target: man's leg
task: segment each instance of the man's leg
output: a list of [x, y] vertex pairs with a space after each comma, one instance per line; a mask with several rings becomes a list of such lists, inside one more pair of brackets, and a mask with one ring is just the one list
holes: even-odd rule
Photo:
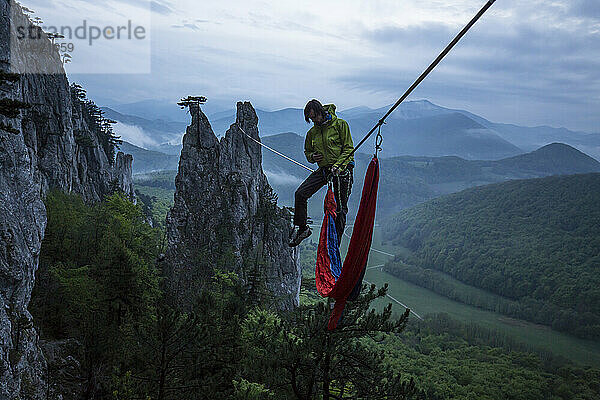
[[[303, 231], [307, 226], [307, 200], [313, 195], [323, 186], [327, 183], [322, 169], [320, 168], [313, 172], [312, 172], [298, 188], [295, 193], [294, 224], [299, 227], [298, 231]], [[293, 245], [298, 245], [294, 243]]]
[[353, 169], [348, 169], [345, 174], [333, 178], [334, 190], [337, 206], [336, 211], [337, 215], [335, 223], [338, 239], [338, 243], [341, 243], [341, 238], [342, 238], [346, 223], [346, 216], [348, 212], [348, 200], [351, 192], [353, 181]]

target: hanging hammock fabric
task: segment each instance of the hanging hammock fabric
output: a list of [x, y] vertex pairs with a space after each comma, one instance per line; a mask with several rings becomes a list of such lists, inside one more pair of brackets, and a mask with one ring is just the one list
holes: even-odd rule
[[340, 275], [342, 267], [342, 261], [340, 256], [338, 239], [335, 226], [336, 212], [336, 203], [331, 185], [329, 186], [324, 203], [325, 212], [320, 234], [320, 239], [317, 253], [316, 276], [316, 286], [319, 293], [325, 297], [332, 291]]
[[325, 214], [320, 234], [320, 239], [317, 253], [316, 276], [316, 284], [319, 294], [324, 297], [329, 297], [335, 299], [335, 305], [329, 320], [328, 329], [332, 330], [336, 328], [346, 304], [348, 298], [359, 281], [367, 262], [372, 240], [373, 229], [375, 216], [379, 175], [379, 165], [377, 157], [373, 157], [368, 167], [364, 183], [361, 200], [347, 254], [340, 271], [339, 245], [334, 224], [336, 205], [333, 192], [329, 187], [325, 200]]

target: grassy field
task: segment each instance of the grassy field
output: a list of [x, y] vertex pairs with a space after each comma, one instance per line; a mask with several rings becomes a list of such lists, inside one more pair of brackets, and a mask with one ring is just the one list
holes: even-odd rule
[[[408, 307], [421, 317], [434, 313], [445, 313], [458, 320], [470, 323], [475, 323], [483, 327], [494, 330], [506, 335], [530, 348], [545, 352], [550, 352], [556, 355], [565, 357], [579, 364], [600, 367], [600, 343], [580, 339], [552, 330], [548, 327], [524, 321], [511, 318], [454, 301], [428, 290], [402, 280], [382, 271], [380, 267], [367, 269], [365, 280], [380, 286], [386, 283], [390, 284], [388, 294]], [[375, 234], [372, 248], [391, 253], [401, 252], [402, 250], [381, 244], [379, 232], [376, 227]], [[381, 253], [371, 252], [368, 267], [385, 264], [391, 257]], [[404, 312], [404, 308], [390, 299], [386, 301], [380, 301], [377, 307], [383, 307], [392, 301], [394, 312], [400, 314]], [[346, 236], [341, 246], [346, 247], [349, 241]]]

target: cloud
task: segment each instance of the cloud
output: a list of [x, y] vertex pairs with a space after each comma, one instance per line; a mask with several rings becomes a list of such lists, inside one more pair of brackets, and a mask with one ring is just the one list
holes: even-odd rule
[[[163, 15], [169, 15], [174, 13], [173, 8], [169, 1], [163, 0], [113, 0], [110, 2], [106, 2], [104, 6], [108, 9], [115, 10], [119, 8], [119, 4], [125, 4], [129, 5], [146, 10], [150, 9], [153, 12]], [[79, 0], [81, 1], [91, 3], [93, 4], [98, 3], [97, 0]], [[32, 0], [37, 1], [39, 0]]]
[[198, 24], [212, 23], [211, 22], [211, 21], [203, 19], [198, 19], [190, 20], [184, 19], [178, 24], [171, 24], [171, 27], [176, 29], [185, 28], [190, 29], [196, 31], [201, 30], [200, 26]]
[[157, 146], [158, 144], [155, 140], [150, 137], [144, 130], [137, 126], [133, 125], [124, 124], [119, 122], [113, 126], [113, 130], [118, 137], [119, 135], [121, 139], [135, 145], [146, 149]]
[[367, 39], [376, 44], [386, 43], [396, 46], [401, 46], [420, 47], [424, 46], [428, 47], [437, 46], [441, 43], [448, 42], [453, 32], [450, 26], [437, 22], [427, 24], [407, 26], [391, 25], [382, 26], [369, 30], [367, 29], [362, 32], [362, 36]]
[[[76, 3], [87, 3], [104, 8], [104, 9], [113, 11], [118, 10], [119, 6], [124, 4], [138, 8], [144, 10], [148, 10], [157, 7], [162, 10], [168, 7], [161, 3], [155, 0], [113, 0], [101, 2], [94, 0], [58, 0], [58, 4], [62, 6], [73, 6], [77, 7], [79, 5]], [[41, 0], [28, 0], [28, 2], [38, 2]], [[152, 4], [156, 2], [156, 5]]]
[[169, 15], [173, 13], [173, 11], [171, 7], [165, 2], [160, 2], [156, 0], [152, 0], [154, 1], [151, 1], [151, 11], [157, 13], [164, 15]]
[[200, 30], [200, 28], [197, 24], [191, 23], [184, 23], [179, 25], [175, 24], [171, 25], [171, 27], [179, 29], [184, 28], [190, 29], [196, 31]]
[[[600, 35], [597, 25], [584, 19], [574, 17], [567, 3], [554, 2], [548, 6], [533, 0], [529, 6], [509, 2], [499, 17], [489, 15], [476, 25], [416, 90], [415, 95], [450, 104], [476, 104], [479, 109], [488, 108], [484, 115], [499, 121], [531, 124], [546, 123], [569, 125], [577, 129], [596, 130], [600, 128], [599, 121], [589, 124], [600, 105], [600, 99], [597, 94], [600, 90]], [[398, 98], [460, 30], [453, 25], [437, 22], [403, 26], [390, 24], [362, 30], [360, 36], [380, 51], [381, 57], [369, 65], [356, 68], [337, 77], [339, 82], [350, 89], [386, 95], [394, 93]], [[600, 2], [577, 1], [577, 8], [588, 16], [600, 7]], [[499, 113], [511, 109], [512, 120]], [[548, 115], [540, 121], [539, 117], [545, 111]]]
[[[161, 97], [177, 99], [188, 94], [200, 94], [232, 102], [241, 99], [252, 101], [256, 108], [275, 109], [303, 106], [308, 98], [321, 98], [336, 102], [342, 109], [365, 104], [374, 108], [394, 102], [474, 14], [483, 3], [470, 0], [381, 1], [373, 2], [349, 0], [342, 6], [309, 0], [304, 3], [282, 0], [276, 6], [261, 0], [232, 0], [226, 3], [185, 0], [174, 2], [154, 0], [172, 10], [170, 15], [152, 13], [152, 74], [81, 76], [91, 97], [104, 97], [119, 102]], [[413, 97], [426, 98], [447, 107], [468, 109], [494, 121], [533, 125], [549, 124], [589, 131], [600, 131], [600, 58], [600, 26], [597, 0], [505, 0], [494, 5], [414, 93]]]
[[177, 134], [172, 137], [172, 139], [171, 139], [166, 142], [165, 143], [169, 145], [175, 145], [173, 146], [181, 145], [183, 142], [183, 136], [186, 134], [184, 133], [180, 134]]
[[597, 0], [571, 0], [570, 8], [570, 12], [575, 15], [588, 18], [600, 19], [600, 2]]
[[264, 172], [267, 177], [270, 184], [281, 185], [285, 185], [294, 186], [300, 184], [302, 181], [302, 179], [282, 171], [277, 172], [273, 171], [265, 170]]

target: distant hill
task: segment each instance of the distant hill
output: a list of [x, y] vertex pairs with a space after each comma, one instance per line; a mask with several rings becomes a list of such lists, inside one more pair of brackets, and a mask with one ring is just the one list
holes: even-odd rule
[[597, 133], [593, 134], [583, 132], [571, 131], [565, 128], [557, 128], [545, 126], [531, 127], [525, 127], [509, 124], [494, 123], [484, 120], [481, 123], [499, 134], [500, 136], [523, 149], [528, 151], [553, 142], [562, 142], [570, 145], [590, 155], [600, 161], [600, 134]]
[[150, 99], [131, 103], [119, 104], [111, 104], [104, 108], [110, 108], [123, 114], [132, 115], [140, 117], [149, 120], [160, 119], [186, 123], [190, 116], [186, 116], [186, 112], [182, 110], [177, 106], [175, 101], [171, 102]]
[[[294, 133], [289, 132], [276, 135], [262, 137], [261, 139], [264, 144], [312, 169], [317, 169], [316, 164], [312, 164], [307, 161], [303, 152], [305, 139]], [[298, 166], [266, 149], [263, 148], [263, 170], [275, 173], [289, 175], [297, 179], [303, 180], [303, 177], [310, 172]]]
[[[597, 161], [569, 146], [554, 144], [529, 154], [514, 155], [519, 150], [482, 127], [486, 120], [476, 116], [467, 117], [460, 112], [443, 108], [427, 101], [415, 101], [403, 104], [390, 118], [384, 129], [384, 150], [381, 155], [383, 189], [379, 197], [379, 216], [389, 215], [427, 200], [475, 186], [515, 179], [541, 177], [550, 175], [594, 172], [599, 171]], [[317, 166], [307, 164], [303, 153], [304, 132], [310, 126], [304, 122], [302, 109], [286, 109], [274, 112], [256, 111], [259, 115], [259, 126], [264, 143], [312, 168]], [[281, 204], [292, 206], [296, 188], [309, 172], [275, 155], [267, 150], [263, 150], [263, 165], [270, 182], [278, 193]], [[107, 108], [107, 116], [125, 123], [140, 126], [147, 132], [154, 131], [153, 135], [161, 140], [172, 138], [176, 131], [185, 129], [184, 124], [158, 120], [154, 121], [118, 113]], [[366, 107], [358, 107], [339, 113], [352, 123], [355, 140], [359, 137], [361, 123], [368, 130], [373, 119], [385, 109], [372, 110]], [[152, 161], [151, 153], [143, 153], [141, 168], [134, 167], [136, 173], [165, 169], [177, 169], [177, 162], [165, 161], [164, 154], [154, 154], [156, 162]], [[364, 154], [356, 154], [357, 166], [355, 170], [355, 186], [350, 199], [351, 209], [356, 210], [364, 171], [371, 157]], [[404, 148], [409, 153], [416, 153], [424, 146], [428, 147], [427, 154], [443, 154], [450, 149], [464, 157], [406, 156], [391, 157], [396, 149]], [[211, 122], [216, 132], [225, 131], [235, 120], [226, 110], [213, 115], [218, 119]], [[164, 145], [144, 147], [164, 153], [178, 155], [181, 147]], [[267, 133], [285, 128], [302, 130], [302, 136], [290, 131], [273, 135]], [[501, 159], [497, 161], [468, 160], [478, 154]], [[320, 205], [310, 203], [313, 214], [319, 215]], [[363, 149], [369, 153], [372, 149], [372, 145], [367, 143]], [[510, 157], [500, 158], [500, 154], [510, 154]], [[401, 133], [396, 134], [391, 128], [398, 129]]]
[[[380, 156], [386, 158], [400, 155], [433, 156], [455, 155], [467, 159], [498, 159], [523, 153], [521, 149], [501, 138], [498, 134], [460, 112], [452, 112], [426, 101], [417, 101], [404, 103], [390, 117], [382, 130], [384, 137], [384, 150]], [[305, 122], [303, 110], [290, 108], [271, 112], [257, 110], [261, 135], [270, 136], [285, 132], [291, 132], [303, 136], [312, 125]], [[349, 123], [354, 140], [358, 143], [364, 134], [369, 131], [386, 110], [382, 109], [373, 110], [366, 107], [358, 107], [345, 111], [335, 112], [338, 116], [345, 119]], [[230, 115], [219, 114], [220, 118], [211, 122], [216, 133], [223, 134], [234, 121], [233, 111]], [[359, 151], [370, 153], [372, 146], [372, 138]]]
[[[526, 127], [513, 124], [492, 122], [482, 117], [465, 110], [447, 108], [432, 103], [426, 100], [404, 102], [389, 118], [413, 119], [431, 116], [458, 113], [462, 114], [483, 126], [502, 138], [523, 150], [529, 152], [551, 143], [558, 142], [568, 144], [600, 161], [600, 133], [589, 133], [574, 131], [568, 129], [545, 126]], [[362, 116], [366, 116], [372, 111], [376, 115], [385, 113], [391, 105], [374, 110], [364, 107], [360, 107]]]
[[[385, 239], [412, 252], [412, 256], [397, 259], [387, 267], [392, 274], [396, 267], [405, 273], [421, 271], [423, 282], [427, 279], [429, 269], [443, 272], [464, 283], [490, 292], [507, 299], [495, 304], [496, 311], [535, 322], [549, 325], [558, 330], [565, 331], [587, 338], [600, 339], [600, 218], [600, 173], [514, 181], [475, 188], [436, 199], [406, 210], [384, 223]], [[432, 282], [430, 288], [440, 287]], [[476, 299], [462, 299], [470, 303]]]
[[380, 215], [392, 214], [430, 199], [472, 187], [518, 179], [543, 177], [551, 175], [563, 175], [600, 172], [600, 162], [567, 145], [555, 143], [529, 153], [496, 161], [472, 161], [454, 157], [397, 157], [381, 160], [381, 192], [379, 198]]
[[[416, 119], [439, 115], [446, 113], [450, 110], [434, 104], [427, 100], [416, 100], [414, 101], [404, 101], [387, 119]], [[375, 109], [362, 106], [340, 111], [340, 115], [344, 118], [351, 119], [357, 119], [365, 117], [373, 118], [376, 114], [382, 116], [390, 109], [391, 105]], [[371, 124], [371, 126], [380, 118], [378, 118]]]
[[560, 128], [545, 126], [526, 127], [513, 124], [499, 123], [492, 122], [482, 117], [467, 111], [444, 108], [428, 102], [431, 105], [427, 107], [430, 113], [451, 113], [458, 112], [472, 119], [481, 125], [491, 130], [504, 139], [517, 146], [525, 151], [531, 151], [548, 144], [559, 142], [568, 144], [600, 161], [600, 133], [589, 133], [574, 131], [564, 128]]
[[584, 173], [591, 172], [600, 172], [600, 162], [576, 149], [568, 145], [561, 143], [552, 143], [530, 153], [520, 155], [495, 162], [491, 164], [503, 171], [516, 173], [520, 171], [532, 174], [545, 175], [563, 175]]
[[154, 171], [169, 170], [178, 169], [179, 155], [170, 155], [154, 151], [147, 150], [131, 144], [125, 141], [124, 141], [120, 147], [120, 151], [122, 151], [133, 156], [133, 174], [146, 173]]
[[[457, 157], [422, 157], [404, 156], [381, 159], [381, 187], [378, 203], [378, 216], [390, 215], [428, 200], [442, 195], [456, 192], [471, 187], [510, 180], [580, 173], [600, 172], [600, 163], [583, 153], [567, 145], [557, 143], [549, 145], [530, 153], [495, 161], [485, 161], [467, 160]], [[263, 167], [283, 204], [292, 205], [294, 192], [299, 183], [307, 176], [309, 172], [272, 153], [263, 149]], [[262, 137], [264, 143], [312, 168], [316, 168], [316, 164], [307, 164], [303, 152], [304, 138], [292, 133]], [[370, 156], [360, 154], [356, 156], [355, 185], [350, 199], [351, 209], [357, 210], [362, 181]]]
[[410, 119], [392, 119], [383, 127], [384, 141], [382, 156], [387, 157], [402, 155], [429, 156], [441, 156], [452, 155], [467, 159], [478, 160], [490, 160], [503, 158], [523, 153], [521, 149], [503, 139], [494, 132], [486, 128], [475, 121], [460, 113], [451, 113], [420, 118]]
[[[467, 160], [457, 157], [424, 157], [402, 156], [381, 159], [381, 188], [379, 198], [378, 217], [390, 215], [433, 198], [472, 187], [514, 179], [533, 178], [551, 175], [600, 172], [600, 163], [568, 145], [556, 143], [544, 147], [530, 153], [495, 161], [485, 161]], [[282, 205], [292, 206], [294, 201], [294, 193], [299, 184], [311, 173], [263, 148], [263, 168]], [[146, 150], [130, 144], [124, 144], [123, 150], [134, 154], [134, 173], [164, 170], [176, 170], [178, 165], [178, 157]], [[313, 169], [317, 168], [316, 164], [308, 164], [303, 153], [304, 138], [291, 132], [281, 134], [261, 137], [265, 144]], [[349, 201], [351, 210], [357, 210], [362, 184], [362, 179], [371, 156], [363, 154], [356, 154], [355, 181], [353, 191]], [[310, 204], [312, 215], [319, 215], [322, 205], [312, 200]], [[319, 193], [315, 198], [323, 197]]]
[[[291, 108], [284, 109], [270, 112], [257, 109], [256, 112], [259, 119], [259, 129], [261, 136], [268, 136], [287, 132], [291, 132], [302, 135], [313, 125], [306, 123], [304, 119], [303, 110]], [[230, 112], [223, 112], [216, 114], [210, 118], [211, 125], [216, 135], [221, 137], [235, 120], [235, 111], [233, 110]]]
[[187, 122], [178, 122], [161, 119], [152, 119], [152, 120], [132, 115], [123, 114], [111, 109], [107, 107], [102, 107], [106, 117], [112, 119], [131, 125], [140, 126], [149, 133], [157, 135], [160, 137], [166, 134], [180, 133], [184, 133], [187, 126]]
[[[187, 122], [176, 122], [168, 120], [158, 119], [151, 120], [133, 115], [122, 114], [108, 107], [102, 107], [106, 117], [119, 122], [114, 128], [117, 135], [121, 135], [124, 140], [132, 142], [137, 140], [137, 143], [131, 143], [139, 147], [142, 145], [149, 150], [153, 150], [168, 154], [178, 155], [182, 149], [181, 139], [187, 127]], [[129, 127], [137, 127], [140, 131], [131, 131]]]
[[[492, 122], [482, 117], [465, 110], [445, 108], [425, 100], [403, 102], [389, 117], [383, 131], [385, 135], [384, 150], [380, 157], [390, 157], [402, 155], [423, 156], [440, 156], [453, 155], [468, 159], [498, 159], [534, 150], [545, 145], [557, 142], [568, 144], [593, 157], [600, 160], [600, 133], [592, 134], [545, 126], [527, 127], [510, 124]], [[288, 132], [292, 132], [303, 136], [311, 125], [305, 123], [302, 108], [289, 108], [275, 111], [256, 110], [259, 117], [259, 127], [262, 137]], [[189, 114], [175, 106], [175, 102], [148, 100], [136, 103], [112, 105], [111, 109], [125, 115], [137, 116], [149, 121], [161, 120], [188, 123]], [[389, 108], [389, 106], [373, 109], [363, 106], [343, 110], [337, 110], [337, 114], [348, 121], [355, 141], [360, 140], [373, 126]], [[213, 100], [203, 106], [216, 134], [221, 136], [235, 120], [233, 104]], [[369, 141], [362, 152], [370, 153], [373, 141]], [[477, 124], [458, 119], [454, 114], [460, 114]], [[159, 149], [170, 154], [178, 153], [179, 149]], [[437, 139], [436, 133], [446, 142], [442, 147]], [[445, 123], [440, 123], [435, 117], [441, 117], [448, 118]], [[489, 147], [500, 140], [500, 147], [496, 149]], [[424, 139], [428, 135], [432, 135], [430, 141]], [[157, 133], [151, 131], [148, 135], [153, 136]], [[401, 121], [420, 120], [406, 123]], [[158, 138], [159, 143], [166, 141]], [[140, 124], [147, 127], [152, 124]], [[448, 137], [443, 137], [444, 131]], [[476, 141], [471, 142], [470, 137]]]
[[[156, 171], [145, 173], [137, 174], [133, 176], [133, 180], [136, 187], [143, 186], [162, 189], [167, 190], [171, 190], [174, 195], [175, 188], [175, 179], [178, 172], [177, 170], [165, 170], [161, 171]], [[172, 195], [171, 198], [172, 201]]]

